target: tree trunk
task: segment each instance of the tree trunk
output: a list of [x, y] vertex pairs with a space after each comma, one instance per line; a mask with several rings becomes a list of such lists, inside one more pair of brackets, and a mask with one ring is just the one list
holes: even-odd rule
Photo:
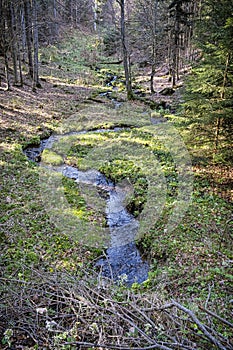
[[22, 54], [22, 62], [25, 63], [26, 61], [27, 44], [26, 33], [25, 17], [24, 6], [21, 5], [20, 10], [20, 18], [21, 36]]
[[1, 0], [0, 1], [0, 9], [1, 13], [0, 20], [0, 32], [1, 44], [1, 48], [2, 54], [4, 58], [4, 66], [6, 82], [6, 90], [10, 90], [10, 76], [9, 72], [8, 55], [9, 48], [10, 44], [9, 45], [8, 38], [9, 36], [7, 32], [9, 28], [7, 21], [7, 12], [6, 3], [5, 3]]
[[39, 81], [39, 71], [38, 52], [38, 32], [37, 13], [37, 5], [36, 0], [32, 0], [32, 8], [33, 34], [33, 52], [34, 56], [33, 67], [33, 91], [36, 91], [36, 88], [40, 88], [41, 86], [40, 82]]
[[28, 0], [24, 0], [24, 12], [25, 28], [26, 36], [27, 52], [28, 58], [29, 74], [32, 79], [33, 77], [33, 67], [32, 48], [32, 24], [29, 18], [31, 18], [31, 11], [30, 4]]
[[23, 80], [22, 67], [20, 53], [19, 45], [18, 44], [18, 49], [19, 55], [18, 59], [19, 71], [19, 77], [20, 77], [19, 81], [19, 85], [22, 86], [23, 86]]
[[58, 30], [57, 17], [57, 1], [55, 0], [53, 0], [53, 9], [54, 25], [54, 36], [55, 38], [58, 34]]
[[158, 23], [157, 25], [158, 19], [157, 20], [158, 14], [158, 0], [155, 0], [152, 9], [152, 20], [153, 18], [152, 27], [152, 37], [153, 35], [152, 42], [152, 65], [151, 70], [150, 85], [151, 93], [155, 93], [154, 86], [154, 78], [156, 70], [157, 56], [157, 46], [158, 42], [157, 37], [157, 29]]
[[177, 19], [176, 20], [175, 26], [174, 41], [173, 54], [172, 71], [172, 89], [176, 84], [177, 79], [178, 81], [179, 74], [178, 76], [179, 56], [179, 23]]
[[[23, 80], [22, 67], [22, 63], [20, 46], [21, 42], [23, 43], [21, 39], [23, 35], [22, 25], [21, 20], [21, 6], [19, 6], [17, 10], [16, 23], [15, 21], [16, 35], [16, 42], [18, 55], [18, 59], [19, 77], [19, 85], [22, 86], [23, 86]], [[23, 49], [24, 51], [24, 46]]]
[[16, 27], [15, 12], [12, 3], [10, 3], [9, 6], [9, 12], [8, 25], [10, 30], [11, 40], [11, 54], [13, 63], [14, 79], [14, 85], [16, 85], [19, 83], [18, 72], [18, 66], [17, 62], [18, 52], [17, 38], [16, 31]]
[[215, 142], [214, 153], [216, 153], [218, 149], [219, 142], [219, 138], [221, 125], [221, 119], [219, 116], [217, 119], [215, 131]]
[[[223, 78], [222, 88], [220, 93], [220, 97], [222, 101], [225, 97], [225, 90], [227, 82], [227, 74], [229, 66], [230, 58], [230, 53], [227, 53], [226, 61], [225, 66], [225, 68]], [[221, 126], [222, 118], [218, 116], [215, 129], [215, 140], [214, 144], [215, 146], [215, 150], [214, 148], [215, 153], [217, 152], [219, 144], [219, 138]]]
[[70, 0], [66, 0], [65, 3], [65, 7], [66, 11], [65, 15], [67, 23], [73, 22], [72, 21], [72, 1]]
[[9, 70], [8, 57], [7, 52], [4, 52], [4, 60], [5, 66], [6, 82], [6, 90], [10, 90], [10, 79]]
[[123, 61], [125, 76], [126, 83], [127, 97], [129, 100], [133, 99], [132, 85], [131, 78], [130, 59], [128, 51], [126, 44], [125, 25], [125, 0], [118, 0], [119, 6], [120, 4], [121, 14], [120, 24], [121, 32], [121, 38], [123, 54]]
[[155, 93], [154, 86], [154, 78], [156, 70], [155, 64], [152, 64], [151, 70], [150, 81], [150, 87], [151, 93]]
[[97, 0], [93, 0], [92, 11], [93, 9], [93, 29], [95, 33], [97, 30], [97, 13], [98, 9]]

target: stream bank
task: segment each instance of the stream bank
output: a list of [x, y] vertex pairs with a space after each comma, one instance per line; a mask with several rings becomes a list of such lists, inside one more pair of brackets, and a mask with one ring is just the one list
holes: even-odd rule
[[[78, 189], [81, 183], [87, 185], [91, 188], [94, 187], [105, 193], [104, 197], [106, 202], [105, 215], [107, 225], [109, 229], [110, 239], [110, 245], [104, 252], [104, 256], [95, 263], [95, 268], [97, 268], [102, 276], [130, 286], [134, 283], [141, 283], [148, 279], [149, 263], [143, 260], [135, 242], [135, 238], [139, 228], [139, 222], [126, 208], [124, 203], [126, 195], [124, 189], [105, 177], [102, 173], [94, 169], [90, 169], [87, 171], [81, 171], [76, 167], [67, 165], [64, 163], [52, 169], [73, 180], [76, 184]], [[44, 151], [51, 148], [62, 139], [63, 135], [52, 135], [49, 138], [42, 140], [38, 146], [32, 145], [27, 146], [23, 151], [26, 156], [32, 161], [43, 167], [41, 160]], [[124, 128], [116, 127], [112, 129], [100, 129], [89, 131], [72, 132], [64, 135], [77, 135], [89, 133], [118, 132]]]

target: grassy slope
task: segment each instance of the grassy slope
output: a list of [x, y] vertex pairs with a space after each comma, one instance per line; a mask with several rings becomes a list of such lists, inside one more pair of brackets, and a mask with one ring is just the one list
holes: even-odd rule
[[[88, 96], [94, 96], [97, 89], [102, 89], [96, 76], [87, 66], [97, 60], [96, 42], [91, 40], [89, 36], [85, 36], [77, 42], [75, 37], [65, 44], [66, 39], [56, 47], [52, 47], [42, 50], [41, 59], [45, 64], [41, 67], [42, 77], [47, 80], [43, 83], [43, 89], [34, 94], [30, 87], [21, 89], [14, 87], [12, 92], [0, 91], [1, 119], [1, 217], [0, 226], [1, 232], [0, 241], [2, 246], [0, 260], [2, 277], [28, 279], [28, 266], [52, 272], [56, 269], [65, 269], [71, 272], [78, 266], [84, 266], [96, 256], [96, 251], [81, 245], [67, 234], [61, 231], [51, 222], [40, 195], [38, 167], [28, 161], [22, 153], [22, 147], [32, 142], [38, 142], [39, 138], [46, 136], [71, 115], [82, 116], [87, 112], [93, 112]], [[210, 179], [202, 174], [196, 174], [192, 203], [183, 220], [173, 232], [167, 234], [164, 227], [169, 210], [169, 205], [155, 226], [151, 228], [140, 242], [141, 248], [150, 259], [152, 268], [149, 279], [143, 286], [134, 286], [135, 290], [145, 293], [156, 288], [167, 298], [172, 296], [190, 305], [198, 303], [203, 304], [208, 298], [208, 306], [221, 315], [230, 314], [231, 308], [232, 258], [230, 224], [231, 209], [229, 203], [212, 192]], [[143, 115], [144, 107], [136, 102], [115, 116], [115, 123], [143, 125], [148, 123], [148, 114]], [[100, 126], [109, 122], [109, 110], [108, 102], [103, 100], [105, 105], [97, 106], [102, 112], [82, 119], [83, 127]], [[67, 184], [67, 194], [75, 206], [81, 198], [72, 192], [72, 185]], [[114, 169], [105, 169], [106, 173], [110, 171], [114, 173]], [[144, 142], [142, 135], [139, 142]]]

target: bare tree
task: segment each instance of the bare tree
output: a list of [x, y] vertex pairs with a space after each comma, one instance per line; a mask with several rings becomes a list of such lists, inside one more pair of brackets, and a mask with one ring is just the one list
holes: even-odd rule
[[34, 91], [39, 87], [40, 89], [41, 85], [39, 81], [39, 71], [38, 52], [38, 32], [37, 13], [37, 5], [36, 0], [32, 0], [32, 12], [33, 36], [33, 52], [34, 56], [33, 67], [33, 91]]
[[173, 88], [180, 77], [180, 69], [182, 66], [182, 60], [185, 56], [185, 52], [191, 43], [192, 31], [192, 18], [194, 14], [195, 7], [194, 5], [196, 1], [194, 0], [173, 0], [169, 7], [170, 23], [170, 40], [169, 57], [172, 86]]
[[136, 21], [140, 27], [140, 30], [138, 30], [136, 44], [143, 58], [142, 64], [144, 63], [151, 66], [150, 81], [150, 87], [151, 93], [155, 93], [154, 86], [154, 77], [158, 67], [166, 61], [167, 51], [167, 32], [165, 31], [166, 27], [167, 16], [167, 6], [166, 1], [158, 0], [136, 0], [136, 11], [135, 15]]
[[31, 12], [31, 8], [30, 3], [28, 0], [24, 0], [24, 20], [25, 26], [26, 40], [27, 48], [28, 64], [29, 74], [32, 79], [33, 77], [33, 66], [32, 47], [32, 31]]
[[123, 54], [123, 60], [125, 76], [126, 83], [127, 97], [129, 100], [133, 99], [132, 82], [131, 76], [130, 59], [129, 51], [127, 45], [126, 35], [125, 24], [125, 0], [117, 0], [117, 1], [120, 6], [120, 13], [121, 11], [120, 19], [121, 39]]

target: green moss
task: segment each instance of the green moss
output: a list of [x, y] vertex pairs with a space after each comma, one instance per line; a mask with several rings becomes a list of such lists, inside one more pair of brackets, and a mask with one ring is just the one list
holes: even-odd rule
[[68, 156], [74, 156], [74, 155], [80, 158], [84, 158], [90, 151], [93, 147], [93, 145], [89, 144], [75, 144], [75, 145], [71, 147], [68, 153]]
[[64, 187], [64, 193], [66, 197], [69, 204], [74, 208], [79, 211], [84, 213], [86, 210], [86, 204], [84, 198], [80, 195], [77, 184], [71, 179], [64, 177], [62, 179], [62, 183]]
[[106, 177], [111, 179], [116, 183], [120, 183], [125, 180], [133, 187], [133, 193], [127, 198], [127, 202], [126, 206], [129, 211], [137, 217], [142, 210], [146, 199], [148, 185], [147, 184], [147, 180], [141, 169], [131, 160], [125, 160], [117, 159], [102, 165], [99, 169]]
[[54, 166], [62, 165], [64, 163], [63, 160], [63, 158], [58, 154], [48, 149], [45, 149], [42, 154], [42, 161], [46, 164], [56, 165]]

